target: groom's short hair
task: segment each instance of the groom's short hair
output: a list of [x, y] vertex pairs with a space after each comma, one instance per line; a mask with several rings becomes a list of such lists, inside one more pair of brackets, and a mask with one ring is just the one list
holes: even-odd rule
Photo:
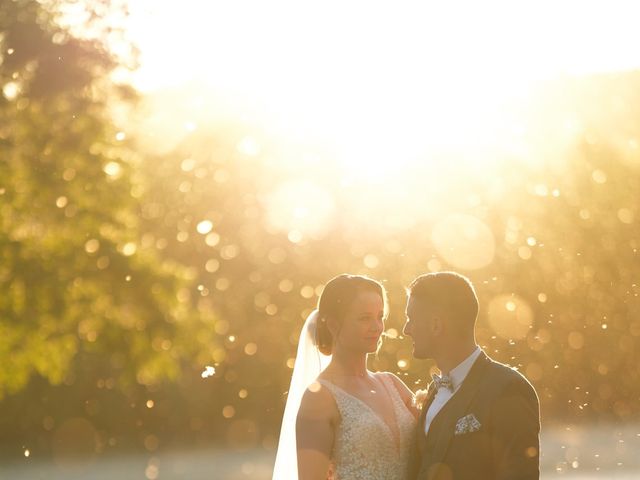
[[455, 272], [446, 271], [421, 275], [414, 280], [407, 289], [409, 296], [445, 312], [452, 318], [461, 329], [473, 328], [477, 318], [479, 307], [477, 296], [472, 283], [468, 278]]

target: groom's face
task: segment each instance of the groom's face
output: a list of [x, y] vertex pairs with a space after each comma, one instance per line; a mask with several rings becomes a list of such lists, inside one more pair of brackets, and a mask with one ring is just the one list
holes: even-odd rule
[[434, 330], [433, 325], [435, 314], [430, 307], [423, 302], [410, 296], [407, 303], [406, 312], [406, 322], [403, 331], [404, 334], [411, 337], [413, 341], [413, 353], [414, 357], [420, 359], [429, 358], [433, 358], [434, 339]]

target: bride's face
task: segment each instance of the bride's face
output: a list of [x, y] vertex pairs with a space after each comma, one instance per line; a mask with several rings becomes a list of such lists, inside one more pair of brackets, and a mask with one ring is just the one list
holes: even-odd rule
[[357, 351], [365, 353], [375, 352], [378, 346], [378, 342], [384, 328], [384, 304], [380, 295], [374, 292], [368, 291], [361, 291], [352, 303], [340, 326], [334, 334], [335, 341], [334, 348], [345, 348], [352, 351]]

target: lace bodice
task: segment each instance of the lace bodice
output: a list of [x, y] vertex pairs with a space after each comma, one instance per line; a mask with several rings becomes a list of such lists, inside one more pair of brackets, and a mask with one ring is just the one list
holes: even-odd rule
[[[332, 454], [329, 480], [406, 480], [408, 473], [409, 458], [414, 438], [416, 420], [404, 404], [391, 378], [385, 375], [379, 376], [392, 399], [397, 427], [397, 432], [392, 431], [382, 418], [371, 409], [366, 403], [326, 380], [320, 380], [320, 383], [328, 388], [334, 396], [341, 418], [336, 430], [336, 436]], [[396, 436], [399, 432], [399, 445]]]

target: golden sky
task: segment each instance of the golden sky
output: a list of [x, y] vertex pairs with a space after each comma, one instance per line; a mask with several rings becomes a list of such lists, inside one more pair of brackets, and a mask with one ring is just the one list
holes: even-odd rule
[[174, 102], [155, 125], [163, 123], [188, 129], [227, 120], [257, 126], [269, 136], [295, 143], [327, 147], [339, 161], [357, 170], [365, 163], [370, 166], [386, 163], [391, 156], [397, 162], [412, 162], [429, 152], [452, 150], [458, 155], [494, 150], [518, 142], [531, 91], [545, 82], [562, 77], [640, 68], [640, 32], [634, 19], [640, 18], [640, 3], [633, 1], [590, 1], [578, 0], [410, 2], [331, 1], [315, 2], [284, 0], [268, 1], [224, 1], [184, 0], [180, 2], [131, 1], [130, 36], [141, 48], [141, 65], [134, 82], [145, 93], [173, 90]]

